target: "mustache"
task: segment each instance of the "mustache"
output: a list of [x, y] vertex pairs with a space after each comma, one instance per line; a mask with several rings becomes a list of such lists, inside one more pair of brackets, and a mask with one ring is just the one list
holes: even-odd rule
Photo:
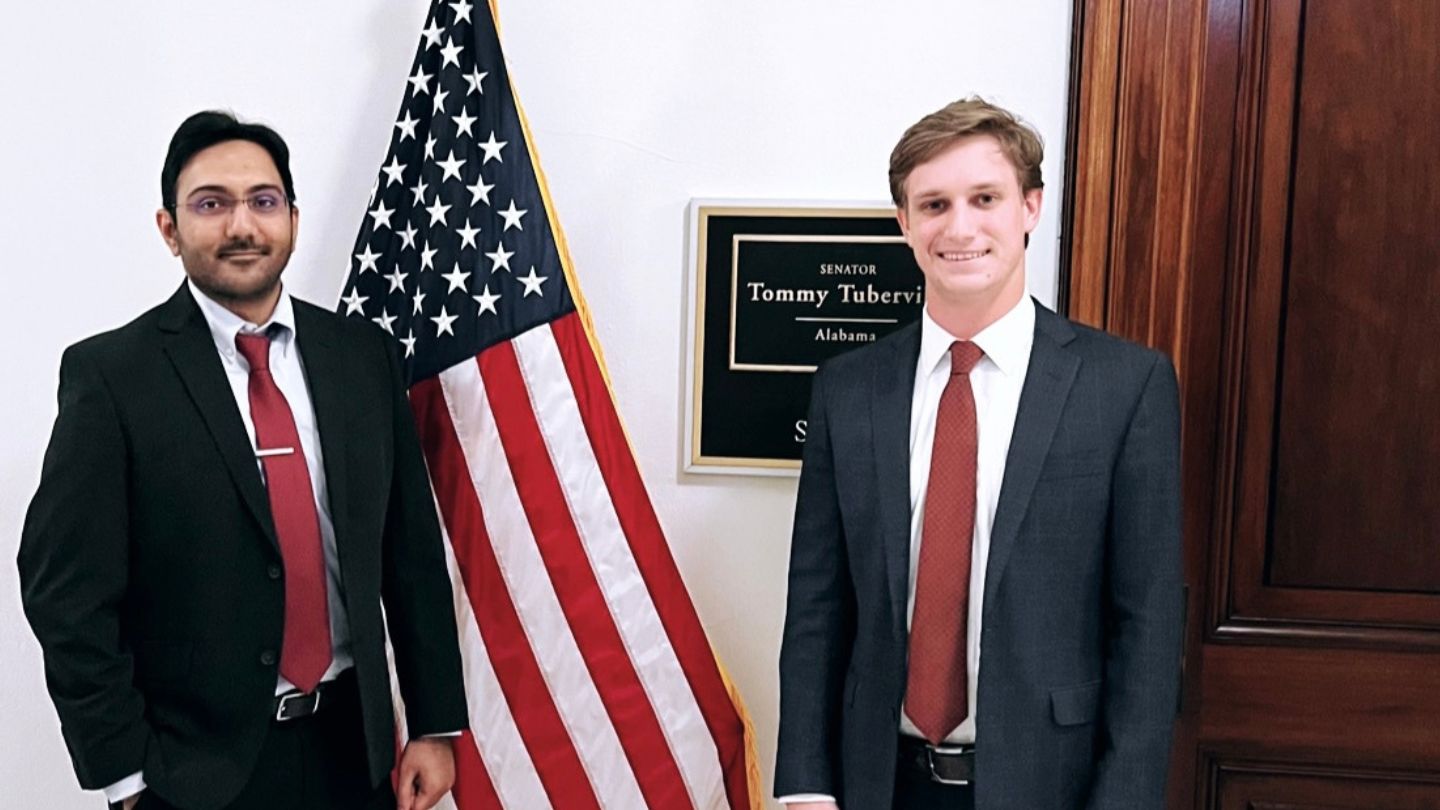
[[223, 245], [217, 252], [217, 256], [224, 257], [236, 253], [258, 253], [262, 255], [269, 255], [271, 249], [267, 246], [261, 245], [250, 239], [243, 239], [229, 242]]

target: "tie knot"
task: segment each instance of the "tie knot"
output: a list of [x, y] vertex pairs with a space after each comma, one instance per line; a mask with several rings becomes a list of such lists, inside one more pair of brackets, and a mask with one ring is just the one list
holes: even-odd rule
[[266, 334], [257, 334], [237, 333], [235, 340], [237, 350], [246, 360], [252, 372], [268, 370], [270, 337]]
[[984, 355], [983, 350], [975, 343], [968, 341], [956, 341], [951, 344], [950, 350], [951, 356], [951, 375], [967, 375]]

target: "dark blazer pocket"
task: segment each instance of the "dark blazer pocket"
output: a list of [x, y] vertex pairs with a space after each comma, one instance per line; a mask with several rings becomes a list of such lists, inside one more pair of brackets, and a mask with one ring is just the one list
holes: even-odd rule
[[1075, 686], [1058, 688], [1051, 691], [1051, 701], [1054, 721], [1061, 726], [1068, 726], [1092, 723], [1097, 717], [1100, 696], [1103, 684], [1100, 680]]
[[1098, 475], [1105, 471], [1101, 455], [1095, 452], [1085, 452], [1076, 454], [1047, 457], [1041, 467], [1040, 480], [1057, 480]]
[[142, 685], [153, 686], [177, 685], [185, 682], [189, 675], [193, 656], [193, 644], [181, 642], [140, 642], [135, 654], [135, 660], [137, 679]]

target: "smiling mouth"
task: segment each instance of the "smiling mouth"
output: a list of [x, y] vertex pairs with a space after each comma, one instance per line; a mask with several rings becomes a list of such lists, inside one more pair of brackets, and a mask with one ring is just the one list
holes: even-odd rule
[[988, 255], [990, 251], [988, 249], [979, 251], [945, 252], [941, 252], [938, 254], [944, 261], [961, 262], [973, 260]]

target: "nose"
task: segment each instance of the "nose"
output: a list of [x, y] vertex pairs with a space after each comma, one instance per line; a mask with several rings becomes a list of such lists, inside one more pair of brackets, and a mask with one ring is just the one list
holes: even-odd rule
[[230, 211], [226, 218], [225, 226], [227, 237], [241, 237], [251, 235], [256, 232], [256, 220], [255, 215], [244, 201], [239, 201]]
[[967, 206], [961, 205], [954, 205], [945, 212], [945, 220], [943, 224], [944, 234], [951, 239], [961, 241], [967, 240], [975, 235], [975, 222], [971, 212]]

